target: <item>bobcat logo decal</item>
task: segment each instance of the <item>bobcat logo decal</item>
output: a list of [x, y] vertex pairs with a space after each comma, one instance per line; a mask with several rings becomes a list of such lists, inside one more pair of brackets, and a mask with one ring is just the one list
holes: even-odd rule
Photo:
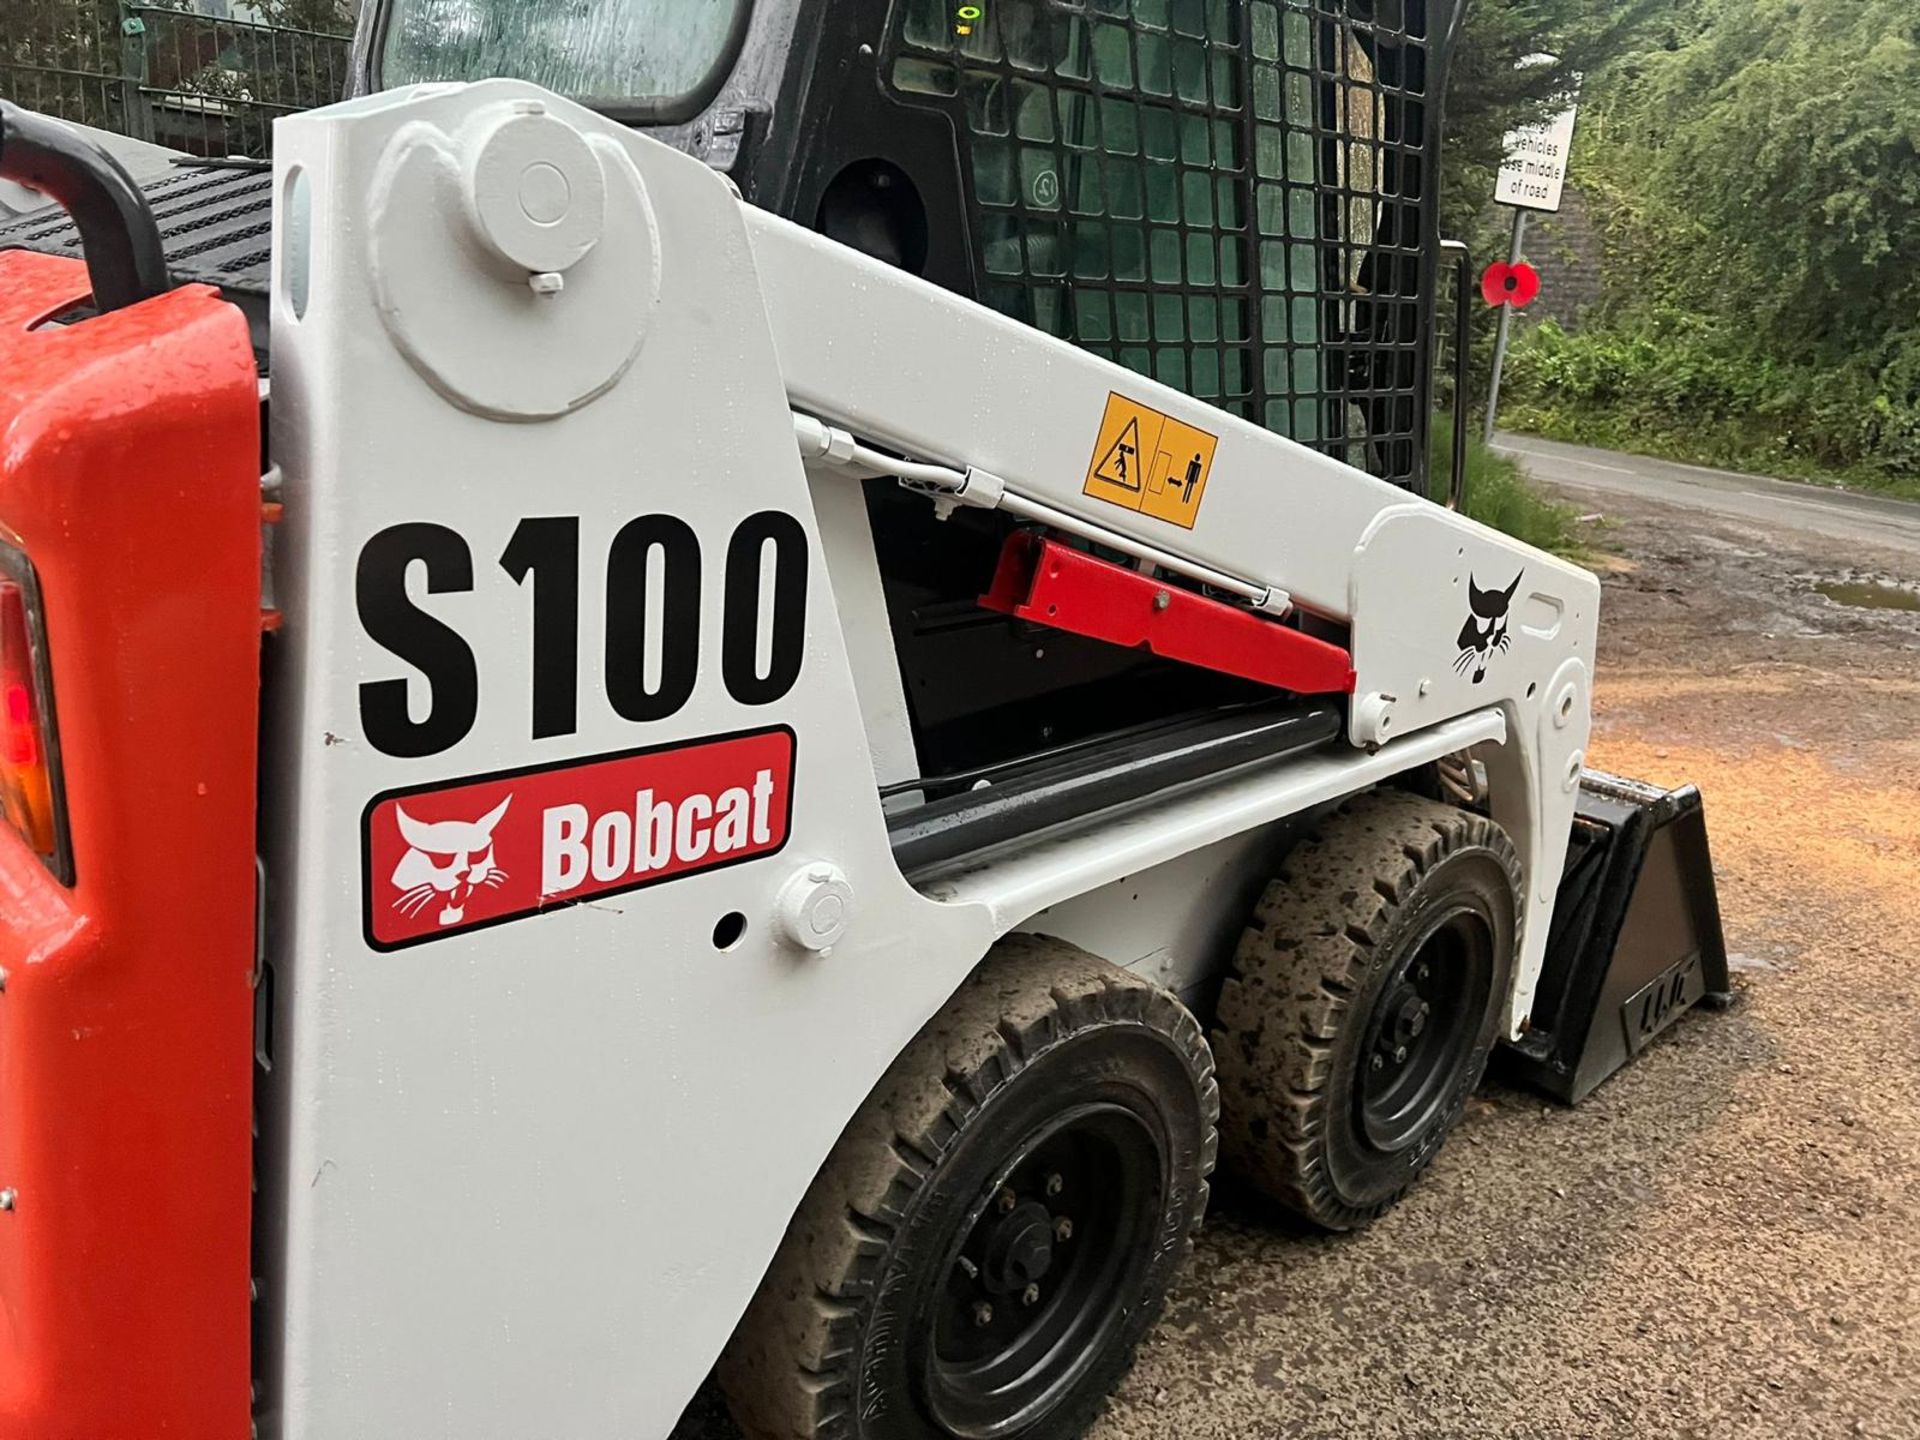
[[400, 893], [391, 906], [409, 919], [419, 916], [431, 904], [440, 901], [439, 926], [453, 926], [462, 922], [469, 899], [481, 888], [498, 888], [510, 877], [495, 863], [492, 834], [514, 798], [510, 795], [477, 821], [421, 822], [396, 805], [394, 814], [402, 837], [409, 847], [392, 873], [391, 882]]
[[1470, 611], [1458, 635], [1457, 644], [1461, 649], [1453, 667], [1462, 674], [1472, 667], [1472, 683], [1477, 684], [1484, 682], [1488, 664], [1494, 652], [1509, 649], [1509, 607], [1523, 576], [1524, 570], [1504, 590], [1480, 588], [1470, 573]]

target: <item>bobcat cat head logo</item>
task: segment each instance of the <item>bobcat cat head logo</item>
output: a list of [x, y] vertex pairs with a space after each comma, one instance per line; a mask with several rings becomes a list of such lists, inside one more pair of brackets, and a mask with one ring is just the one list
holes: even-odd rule
[[1503, 651], [1509, 647], [1509, 608], [1523, 575], [1524, 570], [1503, 590], [1494, 589], [1482, 590], [1470, 574], [1470, 612], [1461, 629], [1457, 641], [1460, 651], [1453, 668], [1463, 673], [1472, 667], [1472, 682], [1477, 685], [1484, 680], [1489, 661], [1496, 650]]
[[410, 847], [398, 862], [390, 880], [400, 893], [391, 905], [411, 920], [438, 900], [442, 905], [437, 922], [444, 927], [462, 922], [469, 899], [480, 888], [498, 888], [509, 876], [495, 864], [492, 832], [506, 813], [513, 797], [509, 796], [477, 821], [421, 822], [396, 805], [395, 814], [401, 835]]

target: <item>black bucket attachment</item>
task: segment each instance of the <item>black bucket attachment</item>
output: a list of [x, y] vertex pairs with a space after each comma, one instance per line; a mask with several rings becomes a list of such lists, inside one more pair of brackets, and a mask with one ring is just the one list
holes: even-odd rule
[[1574, 828], [1528, 1032], [1506, 1050], [1506, 1068], [1515, 1078], [1573, 1104], [1637, 1055], [1650, 1041], [1696, 1003], [1724, 1005], [1732, 996], [1701, 795], [1691, 785], [1672, 792], [1589, 770], [1583, 775]]

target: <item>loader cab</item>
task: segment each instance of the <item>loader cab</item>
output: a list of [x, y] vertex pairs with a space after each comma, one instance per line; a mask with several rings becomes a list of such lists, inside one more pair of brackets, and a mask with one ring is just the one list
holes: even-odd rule
[[[622, 0], [566, 5], [385, 0], [364, 10], [356, 55], [359, 88], [515, 75], [572, 95], [730, 174], [747, 201], [1416, 493], [1427, 493], [1436, 255], [1438, 122], [1452, 0]], [[1057, 746], [1258, 695], [1253, 686], [1180, 674], [1099, 641], [1037, 638], [976, 606], [1011, 523], [972, 511], [929, 527], [923, 504], [883, 479], [869, 483], [867, 506], [923, 776], [967, 773]]]
[[730, 173], [747, 200], [1411, 490], [1425, 491], [1437, 242], [1436, 167], [1450, 0], [600, 0], [571, 6], [384, 0], [366, 10], [355, 54], [360, 88], [514, 74], [575, 96]]

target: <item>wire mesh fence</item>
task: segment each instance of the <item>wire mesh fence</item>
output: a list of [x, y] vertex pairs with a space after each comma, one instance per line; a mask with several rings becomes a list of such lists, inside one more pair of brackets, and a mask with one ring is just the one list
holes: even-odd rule
[[347, 77], [351, 41], [349, 7], [308, 6], [309, 11], [338, 21], [338, 30], [309, 28], [168, 3], [137, 4], [119, 0], [0, 0], [0, 95], [24, 107], [201, 155], [263, 157], [269, 151], [274, 117], [340, 99]]
[[121, 71], [120, 6], [91, 0], [6, 0], [0, 32], [0, 96], [33, 110], [108, 129], [126, 131], [127, 95]]

